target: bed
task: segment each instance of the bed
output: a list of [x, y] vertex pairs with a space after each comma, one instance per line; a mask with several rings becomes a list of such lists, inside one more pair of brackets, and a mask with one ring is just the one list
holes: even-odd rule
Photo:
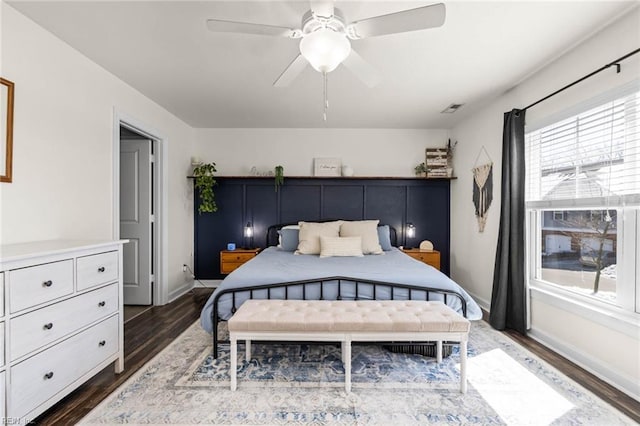
[[[435, 268], [413, 259], [394, 247], [378, 255], [367, 255], [360, 257], [333, 257], [321, 258], [317, 255], [299, 255], [277, 247], [277, 230], [286, 225], [276, 225], [269, 228], [267, 240], [270, 245], [255, 257], [227, 276], [207, 301], [201, 313], [201, 326], [213, 336], [214, 357], [218, 355], [218, 322], [229, 319], [244, 301], [250, 299], [346, 300], [440, 300], [470, 320], [481, 319], [482, 313], [475, 301], [455, 282]], [[391, 235], [395, 234], [391, 227]]]

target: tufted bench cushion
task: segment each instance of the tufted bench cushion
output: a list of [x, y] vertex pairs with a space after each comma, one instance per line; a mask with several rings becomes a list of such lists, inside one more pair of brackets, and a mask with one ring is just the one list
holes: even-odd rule
[[466, 393], [466, 360], [467, 344], [470, 322], [441, 302], [419, 301], [377, 301], [373, 300], [361, 301], [257, 300], [246, 300], [228, 322], [231, 354], [231, 389], [236, 390], [237, 350], [237, 340], [245, 340], [247, 361], [251, 358], [251, 340], [292, 341], [322, 341], [342, 343], [342, 358], [345, 370], [345, 388], [348, 393], [351, 389], [351, 341], [372, 341], [417, 342], [436, 341], [438, 364], [442, 359], [442, 340], [460, 342], [460, 391]]
[[344, 332], [363, 331], [377, 332], [386, 331], [411, 332], [440, 331], [447, 332], [451, 331], [468, 332], [470, 328], [470, 322], [447, 306], [440, 302], [418, 301], [318, 301], [288, 300], [247, 300], [228, 322], [228, 331], [340, 331]]

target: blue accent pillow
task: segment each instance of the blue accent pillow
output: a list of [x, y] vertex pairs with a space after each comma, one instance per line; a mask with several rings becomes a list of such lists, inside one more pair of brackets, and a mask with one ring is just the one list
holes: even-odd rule
[[377, 227], [379, 242], [383, 251], [388, 251], [392, 250], [392, 247], [390, 237], [390, 230], [388, 225], [382, 225]]
[[282, 229], [278, 231], [280, 238], [280, 249], [284, 251], [288, 251], [292, 252], [296, 251], [299, 243], [299, 229], [293, 229], [285, 228], [287, 229]]

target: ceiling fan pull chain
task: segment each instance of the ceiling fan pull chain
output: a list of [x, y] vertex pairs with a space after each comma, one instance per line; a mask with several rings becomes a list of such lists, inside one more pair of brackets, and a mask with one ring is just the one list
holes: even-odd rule
[[327, 77], [327, 73], [323, 71], [323, 93], [324, 97], [323, 102], [323, 118], [326, 123], [327, 120], [328, 100]]

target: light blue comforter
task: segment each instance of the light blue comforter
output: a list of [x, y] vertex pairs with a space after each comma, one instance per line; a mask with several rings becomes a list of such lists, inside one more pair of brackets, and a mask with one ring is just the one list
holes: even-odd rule
[[[226, 277], [207, 302], [201, 313], [201, 325], [207, 332], [212, 333], [212, 320], [213, 300], [216, 294], [225, 289], [286, 282], [317, 279], [326, 277], [341, 276], [359, 279], [380, 281], [457, 291], [467, 302], [467, 319], [474, 320], [483, 318], [481, 310], [474, 300], [457, 284], [438, 270], [408, 256], [395, 248], [382, 255], [367, 255], [363, 257], [335, 257], [321, 258], [316, 255], [298, 255], [280, 250], [275, 247], [269, 247]], [[219, 317], [226, 320], [232, 316], [232, 297], [228, 294], [221, 297], [219, 301]], [[343, 282], [341, 287], [342, 299], [354, 298], [355, 284]], [[324, 299], [336, 299], [338, 288], [336, 283], [325, 286], [323, 293]], [[461, 303], [456, 297], [447, 297], [447, 304], [455, 310], [462, 313]], [[359, 294], [362, 299], [373, 299], [372, 290], [363, 284]], [[379, 288], [376, 292], [376, 299], [390, 299], [390, 290], [386, 288]], [[301, 288], [290, 288], [288, 295], [290, 299], [302, 299]], [[319, 285], [314, 289], [307, 290], [306, 295], [307, 299], [319, 299]], [[236, 309], [249, 297], [248, 292], [236, 294]], [[284, 289], [271, 290], [271, 297], [275, 299], [284, 299]], [[395, 290], [395, 299], [408, 299], [408, 290]], [[254, 291], [253, 298], [266, 298], [266, 290]], [[425, 294], [414, 294], [412, 298], [424, 300]], [[432, 295], [431, 300], [443, 299], [437, 295]]]

